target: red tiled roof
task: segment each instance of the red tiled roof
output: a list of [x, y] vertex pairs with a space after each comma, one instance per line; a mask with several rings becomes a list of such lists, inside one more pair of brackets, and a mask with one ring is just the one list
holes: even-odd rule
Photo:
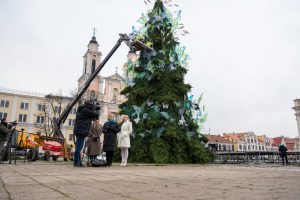
[[242, 138], [237, 135], [233, 134], [228, 134], [224, 135], [225, 140], [226, 138], [229, 139], [229, 138], [233, 140], [239, 141], [240, 140], [244, 140]]
[[213, 142], [226, 143], [232, 143], [230, 142], [223, 137], [219, 135], [208, 135], [208, 138], [209, 142]]
[[258, 137], [258, 141], [263, 143], [264, 142], [265, 142], [263, 138]]
[[283, 139], [282, 137], [275, 137], [277, 138], [272, 138], [272, 144], [276, 144], [277, 145], [281, 144], [281, 143]]
[[293, 150], [295, 146], [295, 143], [298, 143], [299, 139], [297, 138], [284, 138], [284, 140], [286, 144], [287, 149], [289, 150]]

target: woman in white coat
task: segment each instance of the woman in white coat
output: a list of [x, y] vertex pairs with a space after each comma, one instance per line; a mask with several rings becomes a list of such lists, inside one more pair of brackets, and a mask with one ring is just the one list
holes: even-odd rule
[[123, 167], [124, 167], [127, 165], [128, 153], [128, 148], [130, 148], [130, 134], [132, 134], [132, 124], [129, 120], [129, 118], [126, 114], [124, 117], [123, 115], [123, 123], [121, 127], [121, 131], [118, 134], [118, 139], [117, 137], [118, 143], [118, 148], [122, 149], [121, 150], [121, 153], [122, 161], [120, 166]]

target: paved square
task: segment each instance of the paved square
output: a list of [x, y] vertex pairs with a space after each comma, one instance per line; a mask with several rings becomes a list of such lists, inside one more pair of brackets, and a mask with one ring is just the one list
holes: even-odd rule
[[300, 168], [291, 166], [269, 165], [250, 166], [232, 165], [167, 165], [163, 166], [145, 165], [130, 165], [125, 168], [120, 168], [116, 162], [112, 168], [73, 168], [72, 163], [68, 162], [47, 162], [39, 161], [34, 163], [28, 163], [18, 162], [17, 165], [0, 164], [0, 199], [22, 200], [61, 199], [76, 199], [80, 200], [105, 199], [150, 199], [171, 200], [178, 199], [248, 199], [300, 199]]

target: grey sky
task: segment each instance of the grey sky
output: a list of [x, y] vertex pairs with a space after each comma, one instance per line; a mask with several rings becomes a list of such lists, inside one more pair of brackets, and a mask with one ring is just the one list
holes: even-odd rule
[[[205, 126], [207, 131], [210, 127], [211, 133], [253, 131], [257, 134], [266, 134], [270, 136], [297, 136], [297, 128], [294, 113], [292, 109], [294, 99], [300, 96], [299, 76], [300, 72], [300, 1], [282, 0], [221, 1], [177, 0], [182, 12], [182, 20], [190, 34], [180, 39], [186, 47], [191, 58], [189, 70], [185, 80], [193, 85], [193, 94], [198, 95], [204, 93], [204, 103], [207, 107], [208, 113], [208, 120]], [[66, 95], [77, 86], [77, 80], [82, 72], [82, 58], [92, 34], [92, 26], [98, 29], [96, 36], [104, 57], [118, 39], [118, 33], [130, 32], [132, 25], [137, 25], [136, 21], [148, 7], [140, 0], [93, 0], [78, 1], [70, 0], [66, 1], [56, 0], [30, 0], [26, 1], [16, 0], [0, 0], [0, 65], [1, 73], [0, 86], [10, 88], [41, 92], [56, 92], [61, 89]], [[115, 72], [115, 66], [121, 67], [126, 60], [127, 48], [124, 44], [101, 73], [101, 75], [110, 75]]]

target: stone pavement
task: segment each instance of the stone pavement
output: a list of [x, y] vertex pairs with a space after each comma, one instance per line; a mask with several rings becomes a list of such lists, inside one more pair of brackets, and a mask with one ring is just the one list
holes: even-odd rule
[[263, 199], [300, 199], [300, 167], [272, 165], [249, 166], [235, 165], [166, 165], [162, 166], [148, 165], [131, 165], [125, 168], [121, 168], [116, 164], [110, 168], [73, 168], [71, 162], [50, 162], [38, 161], [34, 163], [28, 163], [18, 162], [17, 165], [0, 164], [0, 199], [23, 200], [48, 200], [52, 199], [105, 200], [127, 199], [131, 200], [138, 199], [162, 200], [175, 199], [241, 199], [245, 200], [252, 199], [258, 200]]

